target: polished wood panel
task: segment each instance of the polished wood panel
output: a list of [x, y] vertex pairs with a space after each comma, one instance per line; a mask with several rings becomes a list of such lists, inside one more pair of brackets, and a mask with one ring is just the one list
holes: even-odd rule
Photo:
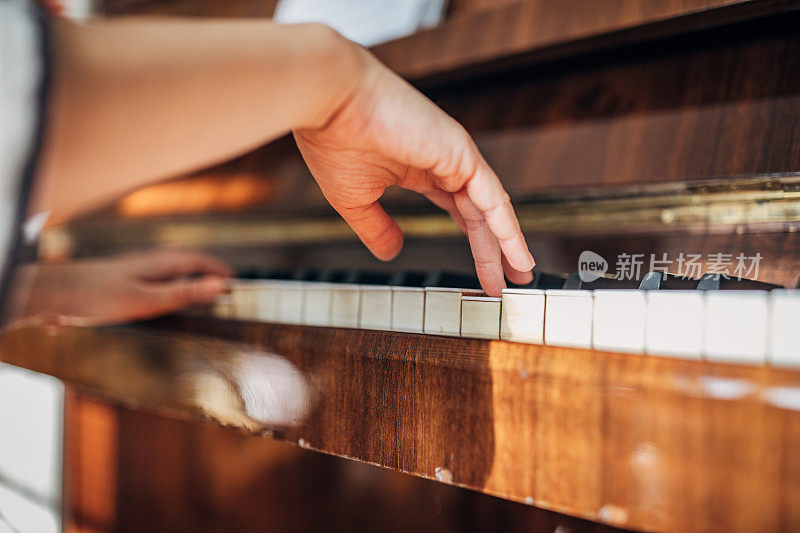
[[[530, 345], [394, 333], [177, 318], [140, 328], [67, 329], [52, 337], [30, 329], [7, 334], [0, 343], [2, 360], [59, 376], [112, 400], [130, 402], [139, 409], [154, 409], [190, 420], [209, 419], [254, 433], [299, 443], [303, 447], [355, 459], [584, 518], [630, 528], [709, 531], [793, 529], [799, 525], [794, 503], [800, 496], [800, 461], [793, 451], [800, 422], [800, 372], [786, 370]], [[271, 380], [270, 368], [296, 386], [276, 390], [277, 405], [257, 395], [259, 379]], [[295, 412], [281, 424], [263, 422], [281, 412]]]
[[[507, 64], [552, 59], [603, 47], [627, 45], [649, 39], [688, 32], [789, 10], [797, 6], [796, 2], [783, 0], [631, 0], [624, 2], [597, 2], [593, 0], [456, 0], [451, 3], [446, 20], [436, 27], [373, 47], [375, 54], [391, 68], [405, 77], [416, 80], [434, 77], [440, 78], [475, 68], [497, 68], [493, 63]], [[141, 14], [206, 17], [271, 17], [277, 1], [236, 0], [232, 1], [205, 0], [103, 0], [100, 10], [108, 15]]]
[[519, 199], [547, 190], [640, 183], [679, 181], [800, 171], [800, 156], [795, 142], [800, 134], [800, 82], [793, 74], [800, 66], [800, 37], [795, 16], [765, 23], [733, 28], [569, 62], [555, 64], [430, 90], [430, 95], [469, 130], [513, 196]]
[[108, 15], [136, 15], [140, 14], [180, 16], [209, 17], [235, 17], [239, 18], [256, 17], [272, 17], [277, 0], [178, 0], [103, 0], [95, 7], [102, 13]]
[[[549, 533], [558, 529], [576, 532], [615, 532], [613, 528], [355, 462], [307, 451], [286, 443], [246, 435], [207, 423], [187, 423], [148, 412], [114, 405], [71, 390], [65, 419], [70, 432], [66, 444], [69, 455], [65, 472], [70, 500], [67, 510], [69, 532], [112, 531], [279, 531], [284, 532], [355, 531], [403, 532], [422, 529], [439, 532], [503, 530], [513, 532]], [[112, 448], [105, 445], [110, 442], [118, 443]], [[98, 424], [98, 414], [106, 423]]]
[[796, 8], [796, 2], [718, 0], [597, 2], [592, 0], [528, 0], [503, 3], [489, 8], [477, 1], [471, 9], [455, 15], [446, 23], [435, 28], [377, 46], [372, 50], [390, 67], [409, 79], [444, 78], [469, 70], [481, 69], [496, 70], [498, 66], [548, 60], [611, 46], [629, 45], [645, 40], [705, 28]]
[[112, 530], [118, 518], [116, 489], [119, 472], [118, 458], [119, 448], [118, 435], [119, 421], [114, 408], [108, 404], [84, 401], [68, 386], [65, 393], [64, 456], [64, 479], [63, 501], [65, 531], [89, 533]]

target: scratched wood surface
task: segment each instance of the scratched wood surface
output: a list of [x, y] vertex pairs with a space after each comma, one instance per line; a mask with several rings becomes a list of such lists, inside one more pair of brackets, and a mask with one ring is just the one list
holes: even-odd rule
[[345, 459], [306, 450], [278, 440], [254, 437], [210, 423], [187, 422], [108, 402], [69, 387], [65, 419], [69, 431], [65, 443], [66, 456], [67, 530], [71, 533], [91, 531], [211, 531], [311, 533], [322, 531], [358, 531], [454, 533], [460, 531], [506, 531], [512, 533], [550, 533], [557, 531], [611, 533], [621, 530], [603, 525]]
[[[715, 531], [789, 530], [800, 526], [800, 459], [795, 451], [800, 440], [800, 373], [767, 367], [750, 367], [519, 344], [392, 333], [248, 323], [195, 318], [173, 318], [143, 328], [67, 329], [52, 337], [34, 329], [7, 334], [0, 342], [2, 360], [55, 375], [109, 401], [118, 401], [189, 420], [209, 419], [250, 432], [298, 443], [303, 447], [354, 459], [551, 510], [617, 526], [645, 529]], [[294, 369], [280, 379], [295, 384], [282, 390], [264, 369]], [[259, 397], [259, 376], [269, 382], [272, 393]], [[277, 424], [268, 421], [287, 409], [296, 415]]]

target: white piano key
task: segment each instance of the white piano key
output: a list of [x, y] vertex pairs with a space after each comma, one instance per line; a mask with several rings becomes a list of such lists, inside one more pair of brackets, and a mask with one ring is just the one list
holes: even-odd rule
[[424, 333], [454, 336], [460, 336], [461, 319], [462, 295], [479, 295], [483, 292], [479, 290], [435, 287], [425, 287], [425, 294]]
[[331, 314], [332, 284], [309, 282], [305, 284], [303, 292], [303, 324], [315, 326], [329, 326], [331, 322]]
[[392, 290], [390, 286], [370, 285], [362, 285], [360, 293], [360, 316], [359, 327], [363, 329], [382, 330], [388, 331], [391, 330], [392, 305]]
[[741, 363], [764, 363], [766, 356], [767, 321], [767, 303], [768, 293], [764, 291], [707, 291], [705, 295], [705, 331], [704, 354], [708, 360]]
[[422, 333], [424, 325], [424, 311], [425, 293], [424, 289], [415, 287], [393, 287], [391, 329], [394, 331], [418, 333]]
[[302, 282], [292, 281], [281, 281], [277, 286], [278, 297], [276, 322], [291, 324], [301, 324], [303, 316], [302, 309]]
[[490, 297], [470, 296], [465, 295], [461, 297], [461, 336], [466, 337], [490, 339], [499, 339], [500, 333], [501, 298]]
[[592, 340], [592, 326], [593, 296], [591, 291], [553, 289], [545, 291], [545, 331], [544, 338], [545, 344], [551, 345], [584, 348], [590, 348]]
[[228, 293], [223, 293], [218, 296], [212, 306], [211, 313], [214, 317], [225, 319], [232, 318], [234, 314], [234, 310], [232, 294]]
[[703, 350], [704, 312], [704, 292], [696, 290], [656, 290], [646, 291], [647, 309], [645, 344], [645, 351], [650, 354], [700, 359]]
[[794, 290], [772, 290], [769, 297], [769, 345], [768, 356], [770, 364], [775, 366], [792, 367], [800, 367], [800, 291]]
[[331, 292], [331, 315], [330, 320], [331, 326], [338, 327], [359, 328], [359, 322], [360, 296], [358, 285], [344, 284], [335, 284]]
[[267, 280], [254, 281], [254, 285], [255, 318], [260, 321], [267, 322], [273, 322], [277, 320], [278, 287], [273, 281]]
[[256, 318], [255, 301], [255, 292], [252, 280], [236, 280], [231, 283], [230, 290], [232, 305], [232, 317], [241, 320], [253, 320]]
[[620, 352], [643, 353], [644, 349], [646, 314], [646, 300], [644, 291], [634, 290], [595, 290], [593, 296], [592, 335], [592, 345], [593, 349]]
[[517, 342], [540, 344], [544, 343], [545, 290], [531, 289], [504, 289], [502, 293], [501, 322], [500, 337], [505, 340]]

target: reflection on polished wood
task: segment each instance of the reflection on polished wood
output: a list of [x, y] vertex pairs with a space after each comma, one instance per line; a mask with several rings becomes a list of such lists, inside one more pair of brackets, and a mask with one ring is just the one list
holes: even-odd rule
[[510, 1], [493, 3], [491, 8], [465, 10], [438, 27], [374, 47], [375, 54], [394, 70], [413, 80], [447, 76], [481, 68], [498, 69], [492, 63], [501, 58], [503, 66], [554, 59], [613, 46], [630, 45], [645, 40], [702, 29], [791, 9], [794, 4], [786, 1], [713, 0], [597, 2], [593, 0], [542, 0]]
[[800, 372], [764, 367], [751, 367], [500, 342], [392, 333], [247, 323], [197, 318], [172, 318], [144, 328], [67, 329], [51, 337], [36, 329], [8, 333], [0, 343], [2, 360], [52, 374], [104, 398], [189, 419], [205, 419], [294, 442], [306, 447], [473, 489], [568, 514], [625, 527], [668, 530], [791, 529], [800, 526], [800, 458], [793, 452], [800, 433]]
[[116, 406], [72, 392], [68, 397], [67, 413], [70, 433], [66, 442], [66, 467], [67, 491], [71, 496], [67, 505], [68, 531], [211, 531], [309, 533], [324, 531], [357, 531], [453, 533], [459, 531], [502, 531], [526, 533], [551, 533], [555, 531], [611, 533], [618, 529], [371, 466], [312, 452], [275, 440], [248, 436], [208, 423], [186, 423], [137, 409]]
[[[416, 80], [472, 70], [503, 59], [507, 67], [509, 58], [525, 62], [556, 58], [602, 47], [628, 45], [648, 39], [689, 32], [790, 10], [794, 7], [794, 2], [785, 0], [630, 0], [624, 2], [598, 2], [591, 0], [451, 0], [447, 19], [437, 27], [373, 47], [373, 52], [391, 68], [405, 77]], [[103, 0], [99, 3], [104, 13], [110, 15], [138, 14], [216, 17], [271, 17], [277, 0]]]

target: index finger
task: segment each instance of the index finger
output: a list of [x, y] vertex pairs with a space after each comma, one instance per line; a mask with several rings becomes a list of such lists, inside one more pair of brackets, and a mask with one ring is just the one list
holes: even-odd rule
[[464, 221], [478, 277], [481, 285], [486, 293], [491, 296], [500, 296], [506, 286], [501, 263], [501, 251], [496, 239], [490, 230], [481, 212], [473, 204], [464, 191], [454, 194], [455, 203]]
[[231, 268], [219, 259], [203, 253], [185, 250], [159, 250], [159, 251], [142, 254], [136, 264], [136, 273], [140, 278], [151, 281], [159, 281], [192, 274], [208, 274], [223, 277], [229, 277], [233, 275]]
[[535, 262], [528, 248], [508, 194], [503, 187], [499, 179], [480, 153], [479, 149], [467, 131], [450, 117], [445, 118], [441, 123], [447, 135], [441, 136], [447, 141], [437, 145], [440, 149], [433, 152], [438, 159], [429, 169], [442, 187], [449, 192], [465, 191], [472, 203], [482, 214], [491, 232], [498, 241], [502, 250], [510, 265], [516, 270], [521, 272], [530, 271], [535, 266]]
[[483, 214], [491, 231], [497, 239], [503, 252], [511, 267], [520, 272], [529, 271], [535, 266], [535, 262], [525, 240], [508, 194], [504, 189], [498, 178], [482, 157], [478, 154], [479, 160], [475, 172], [465, 183], [465, 189], [471, 201]]

